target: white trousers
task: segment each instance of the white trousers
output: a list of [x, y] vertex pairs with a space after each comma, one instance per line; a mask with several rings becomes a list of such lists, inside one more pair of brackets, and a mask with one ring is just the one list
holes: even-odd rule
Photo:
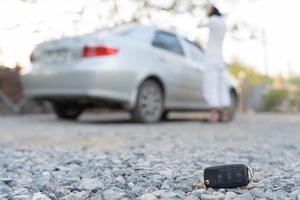
[[203, 81], [203, 87], [204, 97], [210, 108], [214, 108], [221, 109], [225, 107], [229, 107], [231, 105], [230, 90], [230, 89], [225, 77], [225, 67], [223, 61], [224, 60], [217, 60], [219, 59], [211, 60], [213, 59], [208, 59], [205, 63], [205, 67]]

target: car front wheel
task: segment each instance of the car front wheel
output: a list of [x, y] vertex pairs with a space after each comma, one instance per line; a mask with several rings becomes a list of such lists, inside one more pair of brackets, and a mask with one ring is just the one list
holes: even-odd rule
[[157, 81], [149, 79], [149, 80], [144, 81], [139, 88], [136, 104], [135, 108], [132, 110], [131, 114], [134, 121], [146, 123], [152, 123], [160, 121], [162, 117], [164, 109], [163, 106], [163, 93], [162, 89], [160, 85]]

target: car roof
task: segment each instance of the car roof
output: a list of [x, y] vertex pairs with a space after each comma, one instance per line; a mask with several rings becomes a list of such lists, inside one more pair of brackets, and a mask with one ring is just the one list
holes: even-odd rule
[[168, 33], [176, 36], [187, 43], [194, 46], [200, 50], [203, 51], [203, 50], [202, 46], [198, 44], [175, 32], [162, 27], [157, 26], [153, 25], [145, 25], [134, 23], [130, 23], [132, 24], [127, 24], [121, 25], [112, 29], [112, 32], [116, 33], [121, 35], [130, 36], [131, 33], [138, 32], [138, 34], [134, 34], [133, 37], [135, 39], [140, 39], [144, 41], [149, 40], [149, 35], [151, 35], [157, 31], [160, 31]]
[[133, 23], [134, 24], [127, 24], [121, 25], [112, 29], [113, 32], [119, 32], [128, 30], [132, 29], [133, 31], [134, 29], [137, 30], [137, 29], [147, 31], [163, 31], [171, 34], [178, 35], [177, 33], [166, 29], [158, 26], [152, 25], [145, 25]]

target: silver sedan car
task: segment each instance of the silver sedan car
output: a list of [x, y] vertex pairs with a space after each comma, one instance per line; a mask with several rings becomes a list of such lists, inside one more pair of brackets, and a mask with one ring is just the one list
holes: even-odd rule
[[[154, 27], [138, 25], [127, 25], [103, 32], [90, 34], [78, 37], [66, 38], [47, 42], [37, 45], [31, 56], [32, 68], [31, 72], [23, 76], [24, 89], [27, 96], [40, 100], [50, 101], [58, 118], [65, 119], [77, 119], [86, 108], [98, 106], [122, 108], [129, 111], [135, 121], [149, 123], [158, 121], [167, 116], [169, 111], [193, 111], [208, 110], [207, 104], [204, 98], [201, 85], [205, 66], [203, 66], [203, 52], [200, 47], [180, 35]], [[238, 99], [238, 91], [236, 81], [228, 74], [228, 82], [231, 86], [231, 93], [232, 101], [231, 116], [234, 116]]]

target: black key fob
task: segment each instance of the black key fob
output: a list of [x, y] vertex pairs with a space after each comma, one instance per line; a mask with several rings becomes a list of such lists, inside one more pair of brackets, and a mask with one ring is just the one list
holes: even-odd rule
[[249, 184], [252, 177], [252, 170], [245, 165], [239, 164], [235, 164], [233, 165], [225, 165], [206, 168], [204, 171], [204, 182], [207, 188], [232, 188], [246, 186]]

